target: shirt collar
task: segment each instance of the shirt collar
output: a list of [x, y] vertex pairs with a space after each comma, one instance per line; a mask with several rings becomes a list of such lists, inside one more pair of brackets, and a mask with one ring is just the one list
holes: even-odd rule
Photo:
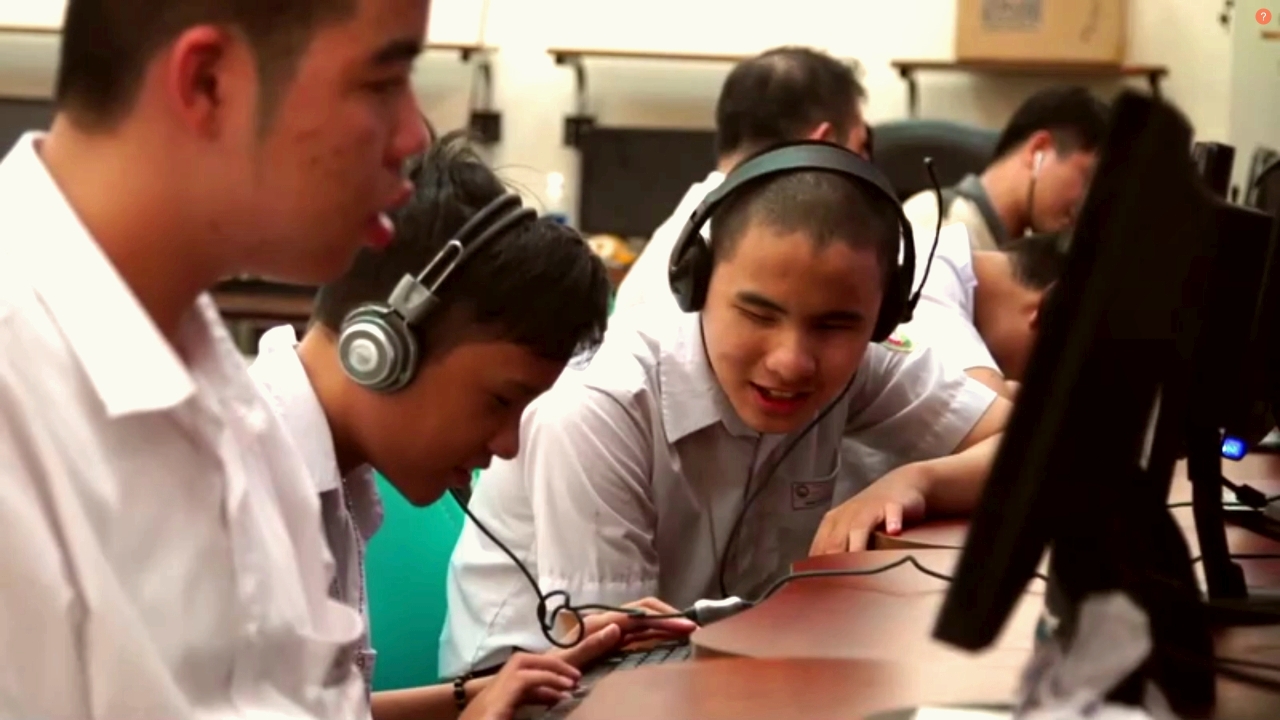
[[340, 487], [341, 479], [331, 428], [318, 397], [296, 350], [298, 339], [295, 329], [289, 325], [281, 325], [270, 329], [260, 338], [257, 357], [251, 368], [251, 375], [281, 421], [299, 451], [317, 492], [323, 493]]
[[721, 423], [735, 436], [752, 437], [758, 434], [747, 426], [737, 415], [715, 376], [706, 354], [699, 313], [679, 313], [677, 320], [671, 325], [673, 332], [666, 334], [660, 344], [658, 370], [662, 387], [659, 393], [664, 426], [668, 442], [673, 443], [713, 424]]
[[[2, 207], [4, 242], [19, 244], [4, 253], [11, 257], [25, 258], [30, 270], [33, 289], [60, 330], [111, 418], [175, 408], [196, 394], [196, 385], [191, 373], [90, 234], [56, 184], [37, 151], [40, 133], [24, 134], [0, 164], [0, 196], [10, 199]], [[180, 338], [197, 338], [221, 322], [198, 303], [184, 320]]]

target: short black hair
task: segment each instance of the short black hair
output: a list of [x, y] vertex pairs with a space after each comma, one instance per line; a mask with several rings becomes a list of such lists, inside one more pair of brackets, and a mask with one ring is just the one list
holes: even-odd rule
[[901, 232], [897, 211], [882, 194], [844, 175], [822, 170], [803, 170], [770, 177], [741, 188], [715, 212], [710, 225], [711, 242], [716, 263], [730, 258], [750, 226], [763, 224], [784, 233], [801, 232], [808, 235], [820, 248], [837, 241], [859, 249], [874, 249], [880, 264], [885, 288], [898, 258]]
[[1055, 232], [1029, 235], [1016, 239], [1000, 251], [1009, 257], [1015, 279], [1023, 286], [1035, 290], [1045, 290], [1054, 284], [1061, 276], [1065, 267], [1067, 256], [1066, 248], [1069, 242], [1070, 231]]
[[1078, 86], [1056, 86], [1039, 91], [1028, 98], [1017, 109], [1001, 134], [994, 149], [994, 159], [1003, 158], [1027, 141], [1035, 132], [1046, 131], [1053, 136], [1056, 151], [1061, 154], [1079, 151], [1095, 151], [1104, 140], [1108, 124], [1108, 106], [1085, 88]]
[[188, 28], [205, 24], [223, 26], [241, 34], [254, 49], [263, 88], [262, 116], [269, 117], [279, 94], [275, 91], [292, 78], [298, 60], [318, 27], [352, 17], [358, 0], [90, 0], [67, 0], [55, 89], [55, 105], [83, 127], [101, 128], [114, 126], [134, 105], [147, 65], [157, 52]]
[[[419, 338], [431, 351], [425, 362], [470, 339], [492, 339], [515, 342], [552, 361], [567, 361], [600, 345], [607, 322], [610, 287], [604, 264], [575, 230], [544, 216], [518, 225], [479, 249], [449, 277], [440, 290], [440, 302]], [[345, 275], [319, 289], [312, 322], [338, 333], [346, 314], [362, 303], [384, 301], [404, 274], [418, 274], [473, 214], [507, 192], [507, 188], [477, 154], [464, 131], [448, 133], [413, 164], [411, 174], [416, 190], [410, 202], [395, 213], [395, 240], [384, 250], [363, 249]]]
[[787, 46], [772, 49], [737, 64], [728, 75], [722, 87], [716, 107], [716, 151], [721, 156], [752, 151], [760, 147], [801, 138], [822, 122], [828, 122], [842, 138], [852, 132], [859, 111], [857, 105], [865, 96], [865, 90], [849, 66], [824, 53], [809, 48]]

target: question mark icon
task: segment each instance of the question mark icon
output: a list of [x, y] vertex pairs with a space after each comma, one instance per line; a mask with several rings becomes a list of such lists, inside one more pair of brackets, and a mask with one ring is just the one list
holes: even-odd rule
[[1271, 12], [1264, 8], [1258, 10], [1255, 16], [1256, 20], [1261, 25], [1267, 25], [1271, 19]]

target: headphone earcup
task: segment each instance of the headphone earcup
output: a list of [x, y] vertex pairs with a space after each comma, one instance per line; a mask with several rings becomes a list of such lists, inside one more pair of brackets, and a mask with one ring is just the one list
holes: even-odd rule
[[909, 302], [909, 296], [910, 288], [909, 281], [904, 281], [904, 273], [900, 266], [895, 266], [893, 273], [889, 277], [871, 339], [872, 343], [880, 343], [888, 339], [902, 322], [906, 321], [906, 309]]
[[711, 249], [695, 228], [692, 236], [687, 235], [682, 237], [675, 247], [669, 269], [669, 283], [678, 305], [682, 311], [687, 313], [700, 311], [705, 304], [713, 262], [713, 255]]
[[338, 353], [343, 370], [351, 380], [364, 387], [381, 392], [392, 393], [408, 385], [416, 371], [419, 352], [416, 339], [401, 317], [388, 306], [381, 304], [366, 304], [351, 311], [345, 318], [338, 336]]

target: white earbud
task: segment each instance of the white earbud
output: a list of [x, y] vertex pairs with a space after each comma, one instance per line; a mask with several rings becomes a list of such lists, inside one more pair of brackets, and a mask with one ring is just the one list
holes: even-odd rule
[[1044, 161], [1044, 151], [1037, 151], [1034, 157], [1033, 163], [1033, 175], [1038, 176]]

